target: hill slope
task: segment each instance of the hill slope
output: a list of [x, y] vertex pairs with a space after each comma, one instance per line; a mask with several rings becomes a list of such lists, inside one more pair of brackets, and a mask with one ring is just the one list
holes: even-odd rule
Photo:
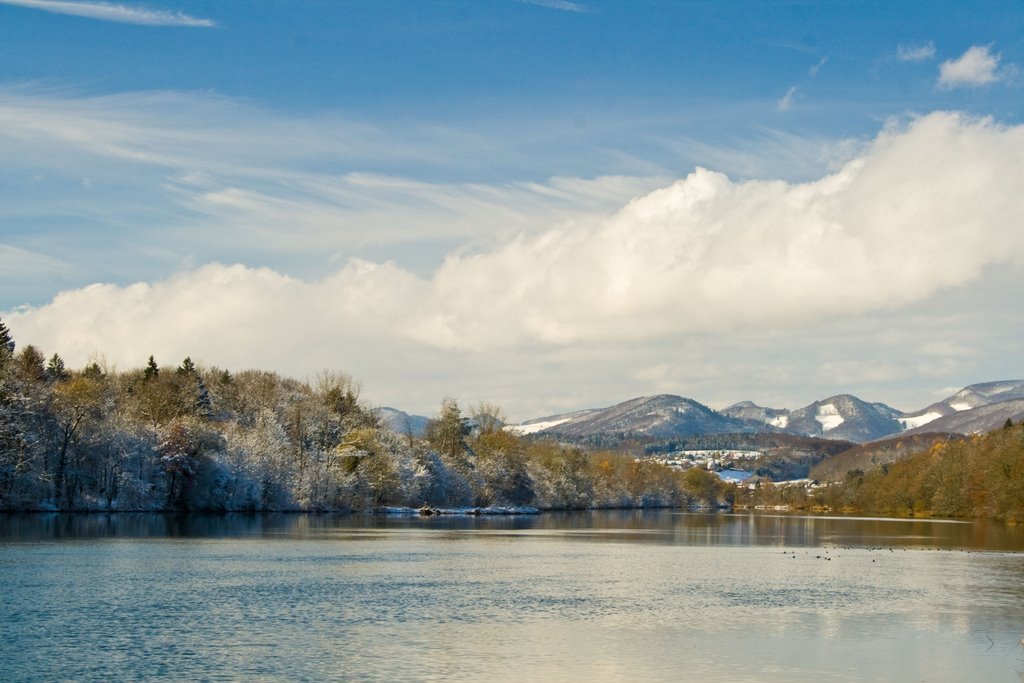
[[542, 433], [564, 438], [579, 439], [602, 436], [613, 436], [623, 438], [649, 438], [658, 439], [716, 433], [756, 431], [757, 427], [746, 421], [729, 417], [691, 399], [672, 395], [635, 398], [607, 408], [550, 416], [510, 427], [511, 430], [521, 434]]
[[[923, 409], [901, 415], [898, 419], [906, 430], [918, 430], [913, 433], [921, 433], [919, 429], [942, 418], [1001, 402], [1017, 400], [1024, 400], [1024, 380], [1003, 380], [970, 385], [950, 396]], [[946, 426], [930, 425], [927, 431], [955, 431]], [[955, 419], [946, 424], [959, 424]]]
[[920, 434], [928, 432], [945, 432], [969, 435], [987, 432], [1003, 426], [1008, 418], [1014, 423], [1019, 423], [1024, 420], [1024, 399], [1002, 401], [948, 414], [930, 421], [923, 426], [908, 430], [904, 434]]

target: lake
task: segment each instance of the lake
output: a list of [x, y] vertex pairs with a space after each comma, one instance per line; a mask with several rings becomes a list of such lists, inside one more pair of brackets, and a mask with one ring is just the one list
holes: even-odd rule
[[5, 681], [210, 680], [485, 681], [1023, 681], [1024, 660], [1024, 528], [996, 524], [752, 514], [697, 514], [665, 510], [556, 513], [517, 517], [410, 517], [355, 515], [170, 516], [154, 515], [0, 515], [0, 677]]

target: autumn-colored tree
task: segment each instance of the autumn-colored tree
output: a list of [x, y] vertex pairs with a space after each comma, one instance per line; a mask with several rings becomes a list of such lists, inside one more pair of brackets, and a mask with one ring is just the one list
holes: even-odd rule
[[468, 450], [467, 437], [471, 431], [467, 420], [463, 418], [457, 402], [453, 399], [444, 399], [438, 417], [429, 421], [426, 428], [426, 437], [431, 446], [436, 449], [441, 456], [456, 462], [463, 460]]
[[58, 507], [72, 507], [74, 500], [75, 487], [66, 487], [66, 477], [71, 449], [77, 436], [88, 421], [97, 419], [102, 411], [105, 394], [103, 383], [87, 376], [77, 375], [69, 380], [56, 385], [53, 390], [52, 412], [58, 428], [58, 445], [57, 460], [54, 472], [54, 498]]
[[721, 481], [718, 476], [701, 467], [692, 467], [686, 471], [683, 477], [683, 484], [687, 492], [705, 505], [712, 506], [718, 505]]
[[16, 372], [20, 380], [25, 383], [32, 383], [41, 382], [46, 379], [45, 364], [45, 359], [42, 353], [33, 345], [27, 345], [17, 354], [14, 360], [15, 364]]
[[[503, 421], [498, 416], [499, 412], [494, 409], [483, 412], [477, 408], [474, 418], [480, 427], [473, 446], [477, 465], [483, 484], [480, 503], [484, 505], [498, 504], [509, 505], [531, 505], [535, 498], [535, 485], [528, 468], [529, 464], [525, 442], [514, 434], [501, 428]], [[493, 419], [479, 420], [480, 415], [486, 415]]]

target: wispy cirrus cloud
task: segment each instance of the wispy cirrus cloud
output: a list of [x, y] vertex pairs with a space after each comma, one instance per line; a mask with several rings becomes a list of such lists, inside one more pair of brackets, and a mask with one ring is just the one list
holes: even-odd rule
[[[298, 278], [276, 269], [214, 263], [126, 286], [99, 284], [64, 291], [47, 304], [3, 314], [19, 342], [57, 351], [76, 366], [99, 350], [117, 365], [132, 366], [152, 352], [162, 359], [192, 357], [227, 367], [273, 367], [292, 374], [312, 371], [343, 358], [365, 380], [406, 400], [424, 368], [444, 367], [442, 390], [437, 376], [425, 377], [418, 405], [427, 405], [445, 392], [502, 399], [499, 390], [512, 397], [551, 382], [541, 371], [570, 361], [584, 377], [588, 368], [652, 367], [653, 374], [632, 380], [641, 391], [663, 372], [667, 352], [680, 359], [679, 346], [696, 354], [672, 373], [672, 386], [711, 387], [720, 377], [702, 380], [691, 370], [715, 362], [726, 368], [725, 355], [698, 349], [750, 343], [741, 356], [752, 359], [767, 344], [789, 346], [802, 336], [791, 331], [818, 325], [819, 344], [804, 350], [829, 378], [847, 368], [851, 378], [880, 385], [902, 380], [883, 373], [863, 379], [860, 372], [877, 359], [833, 347], [867, 337], [862, 316], [892, 316], [879, 327], [903, 353], [920, 339], [904, 340], [907, 318], [937, 295], [935, 326], [923, 339], [948, 339], [971, 346], [964, 318], [995, 295], [1020, 291], [1024, 236], [1004, 229], [1024, 216], [1019, 190], [1024, 173], [1024, 129], [941, 111], [886, 130], [839, 170], [808, 182], [736, 181], [703, 168], [602, 216], [582, 215], [540, 232], [524, 232], [479, 249], [453, 248], [440, 266], [420, 275], [395, 262], [349, 259], [325, 277]], [[950, 349], [938, 349], [939, 358], [916, 358], [910, 375], [944, 377], [964, 365]], [[227, 209], [252, 215], [243, 196], [221, 197]], [[996, 273], [1006, 278], [970, 292], [961, 288]], [[267, 344], [252, 344], [270, 328], [290, 330]], [[1000, 303], [986, 319], [1022, 318]], [[279, 212], [273, 220], [289, 227], [294, 205]], [[395, 182], [362, 177], [367, 187]], [[452, 188], [452, 201], [467, 189]], [[479, 219], [495, 220], [489, 208]], [[765, 370], [748, 364], [749, 375]], [[394, 358], [407, 359], [398, 372]]]
[[57, 271], [64, 271], [69, 269], [68, 265], [44, 254], [0, 243], [0, 270], [3, 274], [0, 278], [0, 282], [7, 284], [4, 280], [29, 276], [30, 274], [42, 271], [50, 272]]
[[795, 96], [798, 90], [798, 86], [792, 86], [787, 91], [782, 98], [779, 99], [776, 106], [777, 110], [781, 112], [787, 112], [792, 108]]
[[235, 335], [236, 325], [218, 318], [235, 300], [262, 316], [296, 316], [293, 329], [311, 328], [301, 339], [330, 338], [357, 327], [397, 342], [476, 352], [537, 346], [563, 346], [600, 341], [621, 344], [747, 329], [788, 327], [840, 316], [895, 309], [978, 278], [988, 266], [1020, 260], [1024, 236], [1005, 232], [1005, 225], [1024, 216], [1018, 189], [1024, 173], [1024, 127], [1007, 127], [950, 113], [935, 113], [913, 122], [903, 130], [887, 130], [843, 169], [810, 182], [756, 181], [734, 182], [724, 175], [700, 168], [674, 183], [631, 200], [614, 213], [566, 221], [544, 232], [522, 233], [478, 251], [455, 248], [434, 272], [421, 277], [392, 262], [374, 263], [354, 258], [331, 276], [306, 282], [270, 270], [212, 264], [150, 285], [82, 289], [60, 295], [52, 304], [17, 314], [20, 328], [54, 345], [69, 326], [99, 348], [130, 347], [131, 335], [116, 343], [101, 326], [67, 325], [68, 316], [101, 311], [116, 318], [137, 303], [140, 319], [114, 328], [133, 331], [145, 324], [161, 333], [177, 328], [172, 319], [156, 325], [148, 312], [167, 305], [168, 315], [180, 315], [182, 298], [196, 303], [184, 309], [194, 318], [204, 311], [209, 323], [206, 336]]
[[0, 4], [4, 4], [105, 21], [151, 26], [168, 26], [209, 28], [217, 25], [213, 20], [193, 17], [184, 13], [96, 1], [48, 0], [0, 0]]
[[[400, 129], [357, 122], [334, 115], [283, 116], [245, 102], [208, 93], [147, 92], [97, 96], [31, 86], [0, 86], [0, 224], [34, 227], [12, 233], [9, 246], [32, 251], [45, 240], [49, 254], [56, 260], [85, 264], [75, 277], [127, 280], [219, 259], [261, 263], [309, 276], [353, 255], [392, 258], [417, 272], [434, 266], [457, 244], [483, 245], [519, 232], [532, 232], [591, 213], [607, 211], [668, 181], [664, 173], [597, 175], [526, 175], [525, 168], [551, 172], [541, 156], [506, 144], [507, 135], [434, 126], [403, 125]], [[37, 300], [55, 285], [51, 270], [39, 267], [7, 278], [0, 267], [0, 292], [8, 305]], [[516, 165], [521, 179], [488, 176], [497, 158]], [[544, 146], [552, 133], [533, 129], [528, 138]], [[76, 235], [90, 233], [87, 243]]]

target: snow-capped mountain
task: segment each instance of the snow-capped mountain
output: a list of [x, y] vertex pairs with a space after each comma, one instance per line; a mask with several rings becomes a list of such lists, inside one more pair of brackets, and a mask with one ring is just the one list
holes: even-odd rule
[[769, 428], [809, 436], [849, 440], [862, 443], [901, 433], [918, 434], [929, 432], [972, 434], [998, 428], [1009, 418], [1016, 422], [1024, 418], [1024, 380], [1005, 380], [970, 385], [943, 400], [917, 411], [903, 413], [882, 403], [867, 403], [849, 395], [841, 395], [819, 401], [796, 411], [760, 407], [748, 401], [726, 408], [721, 412], [733, 417], [762, 422]]
[[975, 434], [987, 432], [1002, 427], [1008, 418], [1016, 424], [1024, 420], [1024, 399], [1010, 399], [996, 402], [961, 411], [951, 413], [930, 421], [919, 427], [908, 429], [905, 434], [917, 434], [929, 432], [935, 432], [965, 434]]
[[881, 438], [900, 432], [902, 428], [897, 418], [903, 413], [882, 403], [868, 403], [850, 394], [842, 394], [815, 402], [790, 414], [786, 430], [809, 436], [820, 436], [831, 439], [841, 439], [860, 443]]
[[756, 427], [749, 422], [724, 415], [692, 399], [671, 395], [636, 398], [610, 407], [546, 417], [511, 426], [510, 430], [523, 434], [542, 433], [571, 438], [581, 438], [607, 435], [629, 438], [667, 438], [705, 434], [755, 431]]
[[766, 428], [800, 435], [861, 442], [881, 438], [898, 432], [903, 428], [896, 419], [901, 412], [882, 403], [868, 403], [850, 394], [842, 394], [818, 401], [794, 411], [759, 406], [749, 401], [739, 403], [720, 411], [731, 417], [762, 423]]
[[[943, 400], [915, 412], [904, 414], [898, 418], [905, 430], [915, 430], [931, 424], [927, 431], [961, 431], [957, 429], [945, 429], [942, 424], [932, 424], [943, 418], [1001, 402], [1024, 399], [1024, 380], [1004, 380], [970, 385]], [[970, 422], [962, 417], [956, 420], [948, 420], [943, 424], [950, 425]]]
[[734, 418], [764, 424], [784, 431], [789, 424], [790, 413], [789, 409], [781, 409], [762, 407], [750, 401], [741, 401], [718, 412], [724, 415]]
[[782, 432], [798, 435], [864, 443], [904, 433], [944, 432], [970, 434], [997, 428], [1008, 418], [1016, 422], [1024, 419], [1024, 379], [970, 385], [941, 401], [921, 410], [905, 413], [883, 403], [870, 403], [848, 394], [832, 396], [796, 410], [763, 407], [746, 400], [717, 412], [693, 399], [670, 395], [636, 398], [608, 408], [579, 411], [530, 420], [507, 428], [520, 434], [546, 434], [573, 439], [601, 436], [617, 436], [625, 438], [666, 438], [742, 432]]

